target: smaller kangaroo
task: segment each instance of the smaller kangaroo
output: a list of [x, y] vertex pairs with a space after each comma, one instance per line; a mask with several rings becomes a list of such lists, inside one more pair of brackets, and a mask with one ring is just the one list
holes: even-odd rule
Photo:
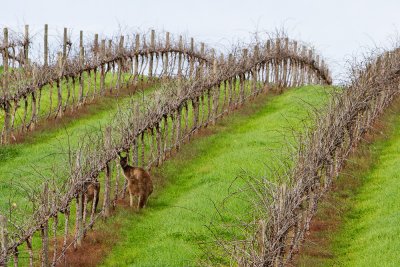
[[[85, 186], [86, 190], [83, 197], [83, 204], [86, 200], [87, 205], [90, 202], [95, 201], [94, 212], [96, 212], [98, 203], [99, 201], [100, 187], [100, 183], [97, 181], [93, 181], [95, 182], [85, 182]], [[95, 193], [96, 192], [96, 198], [94, 201]], [[92, 210], [93, 208], [93, 204], [91, 208]]]
[[153, 185], [152, 180], [149, 173], [144, 169], [139, 167], [135, 167], [128, 165], [128, 161], [127, 156], [123, 157], [120, 152], [119, 154], [120, 160], [120, 164], [123, 170], [124, 175], [128, 182], [128, 187], [130, 198], [130, 207], [133, 207], [133, 199], [135, 195], [138, 196], [138, 204], [137, 206], [138, 210], [142, 208], [146, 205], [148, 198], [153, 191]]

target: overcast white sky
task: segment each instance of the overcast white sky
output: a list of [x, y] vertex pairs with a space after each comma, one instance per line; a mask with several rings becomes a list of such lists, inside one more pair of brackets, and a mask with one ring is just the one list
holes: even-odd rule
[[51, 31], [60, 30], [64, 27], [72, 28], [76, 32], [82, 30], [88, 33], [98, 33], [109, 34], [117, 32], [120, 27], [132, 31], [137, 29], [146, 30], [150, 28], [163, 29], [176, 34], [186, 33], [213, 46], [222, 47], [238, 40], [247, 41], [255, 31], [272, 31], [276, 28], [285, 27], [292, 38], [296, 38], [314, 44], [318, 51], [327, 59], [337, 78], [344, 71], [343, 66], [345, 60], [358, 53], [367, 47], [373, 47], [377, 45], [390, 45], [390, 39], [396, 36], [400, 26], [400, 0], [394, 0], [263, 0], [199, 0], [195, 1], [187, 0], [151, 0], [62, 0], [1, 0], [2, 8], [0, 19], [0, 27], [6, 26], [23, 30], [23, 24], [30, 24], [33, 29], [39, 30], [43, 28], [43, 24], [48, 23]]

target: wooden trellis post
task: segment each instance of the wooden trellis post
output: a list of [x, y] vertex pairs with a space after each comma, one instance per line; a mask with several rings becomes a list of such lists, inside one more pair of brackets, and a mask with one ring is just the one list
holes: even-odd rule
[[63, 65], [64, 58], [63, 54], [60, 52], [59, 51], [57, 60], [58, 62], [58, 66], [59, 78], [56, 82], [57, 86], [58, 100], [58, 106], [56, 116], [58, 118], [62, 117], [63, 113], [62, 104], [62, 94], [61, 85], [62, 81], [63, 69], [64, 63]]
[[48, 56], [49, 58], [48, 53], [48, 24], [45, 24], [44, 29], [44, 66], [47, 67], [48, 65]]
[[[315, 72], [313, 72], [313, 77], [312, 82], [314, 83], [318, 83], [316, 84], [320, 83], [320, 82], [317, 75], [316, 76]], [[315, 60], [317, 69], [320, 69], [320, 59], [319, 55], [316, 55], [316, 59]]]
[[63, 60], [66, 60], [67, 54], [67, 43], [68, 39], [67, 34], [67, 28], [64, 28], [63, 37], [63, 47], [62, 56]]
[[[292, 68], [292, 81], [291, 86], [294, 87], [298, 86], [298, 71], [300, 67], [298, 63], [296, 62], [291, 62]], [[293, 51], [297, 56], [298, 50], [298, 45], [297, 41], [294, 41], [293, 46]]]
[[[306, 81], [305, 80], [306, 71], [306, 67], [304, 63], [303, 63], [300, 69], [300, 85], [304, 85]], [[304, 45], [302, 46], [301, 57], [304, 59], [306, 59], [306, 47]]]
[[164, 115], [164, 124], [163, 145], [164, 143], [163, 152], [163, 161], [167, 160], [166, 159], [167, 152], [168, 146], [168, 130], [169, 132], [168, 125], [168, 116], [166, 115]]
[[[97, 63], [98, 61], [99, 45], [98, 38], [98, 34], [96, 33], [94, 37], [93, 50], [94, 58]], [[98, 68], [97, 66], [94, 70], [94, 83], [92, 99], [94, 99], [97, 93], [97, 72]]]
[[118, 91], [121, 87], [121, 79], [122, 73], [124, 66], [123, 54], [124, 52], [124, 36], [120, 36], [120, 40], [118, 48], [118, 55], [120, 58], [118, 61], [118, 67], [117, 85], [116, 87]]
[[[9, 94], [8, 81], [9, 76], [8, 73], [9, 62], [8, 48], [8, 28], [4, 28], [3, 32], [4, 34], [4, 46], [6, 47], [3, 51], [3, 94], [6, 100]], [[9, 142], [10, 135], [11, 119], [11, 105], [10, 103], [7, 99], [4, 106], [5, 115], [4, 122], [4, 128], [2, 136], [2, 141], [1, 143], [5, 144]]]
[[[168, 77], [168, 52], [164, 52], [163, 55], [163, 77], [166, 78]], [[166, 32], [166, 44], [165, 49], [168, 50], [170, 46], [170, 33], [168, 32]]]
[[182, 77], [182, 59], [183, 43], [183, 38], [181, 35], [179, 38], [179, 44], [178, 61], [178, 69], [177, 74], [179, 79], [183, 78]]
[[137, 84], [139, 76], [138, 78], [139, 55], [140, 43], [140, 35], [138, 34], [136, 34], [135, 39], [135, 48], [134, 65], [134, 81], [135, 85]]
[[24, 67], [28, 67], [30, 65], [29, 62], [29, 25], [25, 25], [25, 30], [24, 47]]
[[[307, 64], [307, 69], [306, 67], [307, 73], [307, 84], [311, 84], [312, 82], [312, 73], [310, 68]], [[308, 52], [308, 62], [311, 62], [313, 58], [313, 51], [310, 49]]]
[[[48, 221], [46, 221], [42, 226], [41, 230], [42, 246], [42, 256], [41, 254], [42, 260], [41, 258], [42, 263], [42, 267], [46, 267], [49, 266], [49, 246], [48, 225]], [[48, 185], [49, 184], [45, 183], [42, 197], [42, 201], [44, 216], [48, 216], [47, 215], [49, 211], [49, 194]]]
[[[284, 59], [283, 60], [283, 70], [281, 86], [282, 87], [286, 88], [288, 84], [288, 59], [286, 58]], [[285, 38], [284, 41], [284, 49], [283, 53], [287, 55], [288, 53], [289, 46], [289, 42], [288, 38]]]
[[[212, 125], [215, 125], [216, 120], [218, 111], [219, 101], [220, 85], [216, 85], [212, 90], [213, 101], [212, 108], [212, 114], [213, 112], [212, 119]], [[215, 78], [217, 74], [218, 62], [216, 55], [215, 57], [214, 55], [213, 62], [213, 75]], [[210, 98], [210, 95], [209, 96]]]
[[[108, 218], [110, 215], [110, 203], [111, 183], [111, 169], [110, 162], [107, 162], [105, 170], [105, 186], [104, 195], [103, 210], [103, 214], [104, 218]], [[111, 148], [111, 127], [107, 127], [106, 129], [105, 136], [105, 145], [107, 151]]]
[[[252, 71], [252, 78], [251, 91], [254, 97], [257, 91], [258, 73], [259, 70], [257, 64]], [[259, 48], [257, 44], [254, 48], [253, 60], [256, 62], [259, 56]]]
[[[152, 79], [153, 75], [153, 60], [154, 54], [155, 53], [151, 52], [149, 54], [149, 59], [148, 74], [148, 78], [151, 79]], [[151, 30], [150, 50], [153, 51], [155, 51], [155, 30]]]
[[[83, 78], [84, 73], [82, 70], [79, 75], [79, 87], [80, 85], [79, 94], [79, 105], [82, 105], [84, 101], [84, 76]], [[83, 31], [80, 31], [80, 45], [79, 62], [80, 66], [83, 70], [84, 64], [84, 56], [83, 37]]]
[[[101, 94], [104, 94], [105, 92], [105, 64], [103, 63], [100, 68], [100, 88]], [[106, 58], [106, 40], [104, 39], [101, 40], [100, 51], [100, 55], [101, 61], [105, 62], [104, 61]]]
[[[200, 78], [204, 76], [205, 68], [206, 63], [204, 62], [206, 61], [202, 60], [200, 62], [196, 76]], [[205, 57], [205, 44], [202, 42], [201, 41], [200, 48], [200, 55], [203, 57]]]
[[277, 59], [280, 55], [280, 38], [277, 38], [275, 44], [275, 50], [274, 48], [275, 54], [275, 58], [276, 58], [273, 63], [274, 70], [275, 74], [274, 81], [275, 88], [279, 87], [280, 86], [279, 82], [280, 70], [280, 63], [281, 63], [279, 59]]
[[190, 69], [189, 70], [189, 76], [192, 80], [194, 73], [194, 66], [195, 62], [194, 51], [194, 38], [191, 38], [190, 47], [190, 54], [191, 54], [189, 58]]
[[[270, 80], [270, 63], [268, 60], [265, 65], [265, 82], [264, 86], [265, 88], [265, 92], [268, 92]], [[267, 40], [265, 51], [266, 56], [268, 57], [271, 53], [271, 41], [269, 40]]]
[[7, 217], [3, 215], [0, 215], [0, 266], [7, 266], [8, 252], [7, 253], [8, 247], [8, 240], [7, 221]]
[[63, 244], [61, 250], [61, 258], [64, 258], [64, 266], [66, 266], [66, 257], [65, 255], [67, 247], [67, 243], [69, 232], [69, 223], [70, 211], [70, 207], [67, 207], [65, 211], [64, 212], [65, 216], [64, 227], [64, 231]]
[[[79, 185], [82, 186], [76, 196], [76, 218], [75, 222], [74, 249], [76, 249], [82, 245], [83, 231], [83, 205], [84, 185], [83, 183]], [[81, 175], [82, 170], [81, 169], [81, 151], [79, 151], [76, 156], [76, 162], [75, 169], [76, 175], [77, 177], [76, 182], [81, 183], [82, 178]]]
[[[192, 132], [196, 129], [198, 128], [199, 122], [199, 101], [200, 101], [199, 97], [195, 97], [192, 101], [193, 113], [193, 127]], [[189, 138], [190, 140], [190, 135]]]
[[157, 160], [156, 164], [157, 166], [161, 165], [163, 160], [162, 153], [162, 143], [161, 128], [159, 123], [157, 123], [155, 129], [156, 127], [156, 134], [157, 152]]
[[180, 105], [177, 110], [176, 123], [176, 150], [178, 151], [180, 149], [181, 137], [181, 120], [182, 108]]
[[141, 167], [143, 167], [144, 169], [146, 162], [145, 145], [145, 141], [144, 137], [145, 133], [144, 130], [141, 134]]
[[[240, 78], [240, 105], [243, 105], [245, 98], [245, 74], [241, 74], [239, 78]], [[243, 59], [242, 59], [245, 65], [246, 65], [247, 61], [248, 54], [248, 50], [247, 49], [243, 49]]]

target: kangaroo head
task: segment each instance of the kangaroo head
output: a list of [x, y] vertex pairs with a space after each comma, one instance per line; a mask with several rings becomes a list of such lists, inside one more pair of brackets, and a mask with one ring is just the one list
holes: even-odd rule
[[126, 155], [125, 157], [120, 154], [122, 153], [118, 153], [118, 154], [120, 158], [120, 164], [122, 168], [125, 168], [128, 164], [128, 158]]

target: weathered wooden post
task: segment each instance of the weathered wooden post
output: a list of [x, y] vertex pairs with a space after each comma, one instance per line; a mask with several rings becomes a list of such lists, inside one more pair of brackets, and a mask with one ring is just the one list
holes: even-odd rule
[[[259, 69], [258, 70], [258, 65], [256, 65], [252, 71], [252, 85], [251, 91], [254, 97], [257, 92], [258, 73]], [[253, 57], [254, 62], [257, 62], [259, 55], [259, 48], [257, 44], [254, 48], [254, 52]]]
[[118, 50], [118, 55], [120, 58], [118, 61], [118, 69], [117, 86], [118, 91], [121, 87], [121, 80], [122, 72], [124, 68], [124, 61], [123, 57], [124, 49], [124, 36], [120, 36], [120, 40]]
[[140, 35], [138, 34], [136, 34], [135, 39], [135, 48], [134, 65], [134, 84], [137, 85], [138, 79], [139, 78], [138, 75], [139, 57], [140, 41]]
[[194, 73], [194, 66], [195, 62], [194, 51], [194, 38], [191, 38], [190, 47], [190, 55], [189, 59], [190, 63], [189, 76], [191, 79], [195, 77], [193, 77]]
[[[319, 77], [315, 74], [317, 73], [313, 72], [313, 78], [312, 80], [313, 84], [319, 84]], [[319, 55], [316, 55], [316, 59], [315, 60], [317, 69], [320, 69], [320, 59]]]
[[[212, 106], [212, 114], [213, 112], [212, 119], [212, 125], [215, 125], [216, 121], [216, 116], [217, 118], [219, 99], [220, 85], [216, 85], [212, 90], [213, 101]], [[214, 55], [213, 60], [213, 66], [212, 73], [215, 78], [217, 74], [218, 62], [216, 55]], [[210, 95], [209, 96], [210, 98]]]
[[[206, 64], [204, 60], [201, 60], [199, 65], [198, 67], [197, 76], [199, 77], [203, 77], [204, 75], [205, 70], [205, 66]], [[200, 47], [200, 55], [203, 57], [205, 57], [205, 46], [204, 42], [201, 42]]]
[[2, 141], [1, 143], [5, 144], [9, 142], [11, 122], [11, 105], [9, 100], [7, 99], [9, 95], [8, 80], [9, 76], [8, 71], [9, 64], [8, 45], [9, 45], [8, 40], [8, 28], [4, 28], [4, 44], [5, 48], [3, 51], [3, 93], [5, 100], [4, 109], [5, 113], [4, 124], [4, 130], [2, 136]]
[[168, 126], [168, 115], [164, 115], [163, 117], [164, 121], [164, 125], [163, 142], [163, 153], [162, 158], [163, 156], [163, 161], [167, 160], [166, 159], [167, 152], [168, 146], [168, 135], [169, 131]]
[[[309, 65], [307, 65], [307, 83], [310, 84], [312, 83], [312, 72]], [[308, 63], [310, 64], [312, 62], [313, 56], [313, 51], [310, 49], [308, 52]]]
[[[245, 98], [245, 73], [241, 74], [239, 78], [240, 78], [240, 105], [243, 105]], [[248, 51], [247, 49], [243, 49], [243, 56], [242, 60], [244, 65], [247, 65]]]
[[45, 24], [44, 29], [44, 65], [45, 67], [48, 66], [48, 24]]
[[104, 39], [101, 40], [100, 51], [100, 57], [102, 62], [100, 69], [100, 88], [101, 94], [104, 94], [105, 92], [105, 64], [104, 62], [106, 58], [106, 54], [105, 50], [106, 50], [105, 46], [106, 40]]
[[[306, 67], [307, 66], [303, 63], [301, 64], [300, 73], [300, 84], [298, 85], [304, 85], [305, 83]], [[304, 45], [302, 46], [301, 57], [304, 59], [306, 59], [306, 47]]]
[[[114, 88], [113, 86], [115, 73], [115, 64], [113, 63], [108, 63], [107, 72], [111, 71], [112, 75], [111, 80], [110, 78], [110, 83], [109, 88], [111, 94]], [[106, 54], [107, 58], [111, 57], [112, 55], [113, 44], [111, 39], [109, 39], [108, 42], [108, 46], [106, 48]]]
[[[291, 85], [292, 87], [296, 87], [298, 84], [298, 78], [299, 66], [298, 62], [291, 62], [292, 70], [292, 81]], [[298, 53], [298, 45], [297, 41], [294, 41], [293, 44], [293, 52], [296, 56]]]
[[97, 57], [99, 50], [99, 35], [97, 33], [94, 35], [93, 48], [93, 52], [95, 56], [96, 60], [97, 58]]
[[[41, 227], [42, 248], [42, 267], [48, 267], [49, 265], [49, 246], [48, 225], [48, 221], [46, 221]], [[43, 195], [42, 194], [43, 215], [47, 217], [47, 216], [49, 212], [49, 193], [47, 181], [44, 186]]]
[[0, 215], [0, 266], [7, 266], [8, 256], [8, 240], [7, 221], [7, 217], [3, 215]]
[[181, 137], [181, 122], [182, 106], [179, 106], [177, 110], [176, 123], [176, 150], [178, 151], [180, 149]]
[[162, 144], [161, 127], [162, 126], [158, 123], [157, 122], [155, 129], [156, 127], [156, 134], [157, 152], [157, 160], [156, 165], [158, 166], [162, 164], [163, 158], [162, 153], [163, 155]]
[[58, 100], [58, 106], [56, 116], [58, 118], [62, 117], [63, 113], [62, 104], [62, 95], [61, 86], [63, 73], [63, 69], [64, 63], [63, 65], [64, 58], [63, 54], [60, 52], [59, 51], [57, 60], [58, 64], [58, 74], [59, 78], [56, 82], [57, 86]]
[[63, 47], [62, 56], [63, 60], [65, 60], [67, 56], [67, 45], [68, 39], [67, 32], [67, 28], [64, 28], [63, 37]]
[[155, 48], [155, 30], [151, 30], [150, 50], [151, 51], [153, 52], [149, 52], [149, 59], [148, 76], [149, 80], [152, 79], [153, 75], [153, 60]]
[[[99, 45], [98, 38], [98, 34], [96, 33], [94, 37], [93, 46], [93, 50], [94, 60], [96, 61], [96, 65], [99, 60], [98, 56], [99, 52]], [[97, 64], [96, 69], [95, 67], [93, 71], [94, 73], [94, 83], [92, 96], [92, 100], [94, 99], [97, 93], [97, 75], [98, 69]]]
[[[111, 182], [111, 169], [110, 162], [107, 162], [105, 170], [105, 186], [104, 195], [103, 210], [103, 214], [104, 218], [108, 218], [110, 215], [110, 202]], [[110, 149], [112, 144], [111, 143], [111, 127], [107, 127], [106, 129], [105, 136], [105, 146], [108, 151]]]
[[[268, 92], [270, 80], [270, 61], [266, 61], [265, 66], [265, 82], [264, 86], [265, 88], [265, 92]], [[271, 52], [271, 40], [267, 40], [265, 50], [265, 54], [267, 58], [270, 56]]]
[[141, 159], [141, 167], [145, 167], [146, 160], [145, 145], [144, 135], [145, 133], [143, 130], [140, 135], [141, 146], [140, 147], [141, 151], [140, 155]]
[[24, 67], [30, 66], [29, 65], [29, 25], [25, 25], [25, 30], [24, 47]]
[[289, 41], [287, 37], [284, 40], [284, 49], [283, 54], [285, 55], [283, 61], [283, 71], [281, 87], [282, 87], [286, 88], [288, 84], [287, 77], [288, 79], [288, 61], [287, 57], [289, 46]]
[[275, 43], [275, 47], [274, 51], [275, 53], [274, 58], [275, 58], [273, 66], [275, 70], [275, 74], [274, 81], [275, 88], [278, 88], [280, 85], [280, 62], [281, 64], [280, 55], [281, 50], [280, 47], [280, 38], [277, 38]]
[[84, 74], [83, 70], [84, 66], [84, 56], [83, 37], [83, 31], [80, 31], [80, 45], [79, 62], [81, 70], [79, 76], [79, 86], [80, 84], [79, 93], [79, 105], [82, 105], [84, 102]]
[[[232, 79], [227, 81], [228, 91], [228, 96], [229, 94], [228, 101], [228, 113], [231, 109], [233, 104], [233, 100], [234, 94], [233, 96], [234, 90], [234, 86], [232, 80]], [[228, 64], [229, 66], [233, 66], [233, 54], [230, 53], [228, 57]]]
[[168, 52], [167, 52], [170, 46], [170, 33], [168, 32], [166, 32], [166, 41], [165, 48], [166, 52], [163, 53], [163, 75], [164, 79], [168, 77], [168, 61], [169, 57]]
[[[325, 65], [325, 63], [323, 59], [321, 59], [321, 69], [324, 76], [327, 77], [327, 71], [326, 71], [327, 69]], [[317, 83], [321, 84], [325, 84], [324, 80], [321, 76], [319, 79], [319, 82]]]
[[76, 176], [75, 182], [77, 182], [81, 187], [76, 197], [76, 211], [75, 224], [74, 245], [74, 249], [76, 249], [82, 245], [83, 233], [83, 203], [84, 187], [83, 183], [81, 183], [82, 178], [81, 161], [81, 151], [78, 151], [76, 158], [75, 170]]
[[178, 61], [178, 69], [177, 74], [179, 79], [183, 78], [182, 77], [182, 59], [183, 43], [183, 38], [181, 35], [179, 38], [179, 44]]

